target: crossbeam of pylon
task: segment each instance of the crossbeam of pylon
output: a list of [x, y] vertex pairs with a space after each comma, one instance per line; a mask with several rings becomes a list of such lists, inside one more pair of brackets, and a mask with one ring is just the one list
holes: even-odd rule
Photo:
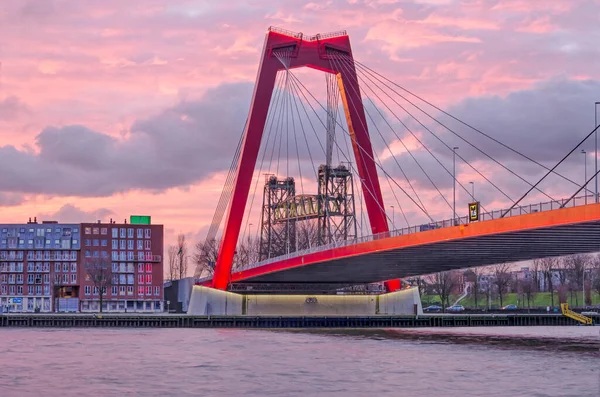
[[[373, 234], [388, 232], [388, 225], [384, 211], [384, 205], [375, 164], [373, 160], [373, 151], [367, 127], [365, 113], [354, 67], [349, 69], [339, 70], [329, 61], [328, 52], [334, 50], [352, 59], [352, 52], [348, 35], [344, 32], [303, 38], [302, 34], [270, 28], [266, 35], [262, 57], [259, 68], [237, 168], [237, 172], [226, 219], [224, 232], [219, 249], [213, 280], [213, 288], [226, 289], [229, 283], [232, 265], [248, 195], [259, 150], [277, 72], [286, 68], [308, 67], [337, 75], [339, 85], [358, 171], [364, 194], [365, 204]], [[276, 55], [286, 53], [287, 65], [282, 64]], [[387, 285], [391, 289], [397, 289], [399, 282]]]

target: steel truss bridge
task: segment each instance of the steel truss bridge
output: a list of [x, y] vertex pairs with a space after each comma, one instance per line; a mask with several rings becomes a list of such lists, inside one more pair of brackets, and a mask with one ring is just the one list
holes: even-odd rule
[[[235, 155], [206, 242], [214, 241], [225, 216], [213, 277], [199, 279], [198, 283], [220, 289], [250, 292], [283, 291], [320, 292], [384, 281], [387, 291], [399, 288], [399, 278], [461, 268], [600, 251], [600, 207], [597, 194], [586, 188], [599, 172], [579, 183], [558, 172], [557, 168], [587, 140], [599, 127], [590, 132], [561, 160], [551, 167], [541, 163], [435, 106], [354, 59], [346, 32], [310, 36], [270, 27], [267, 35], [249, 115]], [[260, 243], [260, 260], [233, 271], [237, 245], [246, 237], [240, 234], [244, 219], [248, 230], [254, 196], [249, 194], [252, 183], [264, 170], [281, 172], [279, 156], [275, 167], [272, 160], [278, 143], [280, 152], [285, 131], [287, 150], [285, 157], [290, 158], [289, 143], [295, 141], [301, 190], [303, 180], [298, 128], [302, 128], [310, 161], [314, 162], [305, 128], [309, 121], [327, 162], [319, 168], [319, 180], [332, 169], [331, 163], [337, 148], [339, 161], [348, 163], [342, 185], [319, 189], [319, 194], [296, 193], [297, 186], [290, 174], [288, 161], [284, 184], [272, 172], [265, 185]], [[533, 183], [461, 134], [424, 110], [426, 103], [440, 114], [536, 166], [543, 176]], [[440, 203], [451, 207], [453, 216], [445, 221], [435, 221], [431, 215], [431, 205], [418, 195], [413, 177], [409, 177], [391, 147], [399, 144], [415, 163], [441, 198]], [[503, 210], [488, 211], [462, 183], [456, 173], [456, 156], [465, 168], [475, 172], [481, 183], [486, 183], [511, 205]], [[442, 167], [436, 172], [450, 176], [453, 187], [453, 205], [435, 172], [429, 171], [394, 130], [400, 126]], [[292, 71], [301, 66], [325, 72], [327, 85], [327, 106], [322, 105]], [[300, 247], [296, 230], [297, 222], [318, 219], [319, 244]], [[489, 176], [501, 171], [525, 184], [524, 194], [515, 200]], [[457, 154], [456, 142], [467, 145], [473, 152], [490, 161], [499, 171], [483, 173], [465, 155]], [[390, 187], [383, 192], [393, 196], [407, 226], [399, 228], [384, 204], [380, 178]], [[372, 143], [375, 129], [398, 169], [395, 176], [383, 167], [384, 162]], [[574, 193], [567, 199], [554, 199], [541, 186], [552, 177]], [[321, 144], [306, 107], [311, 98], [318, 103], [317, 110], [310, 106], [326, 132], [327, 144]], [[471, 203], [467, 217], [456, 216], [456, 185]], [[401, 193], [405, 195], [404, 206], [411, 204], [429, 223], [412, 223], [398, 198]], [[415, 132], [428, 132], [444, 146], [434, 149]], [[395, 105], [388, 105], [372, 87], [391, 90], [396, 96], [387, 95]], [[282, 123], [276, 114], [292, 112], [293, 141], [289, 137], [290, 122]], [[440, 151], [451, 152], [454, 163], [452, 173], [440, 158]], [[271, 163], [263, 169], [273, 129], [281, 134], [272, 141]], [[351, 230], [358, 222], [372, 233], [358, 237]], [[414, 116], [419, 111], [430, 118], [436, 129]], [[337, 118], [338, 99], [345, 113], [345, 126]], [[533, 204], [523, 204], [523, 200], [533, 197], [549, 199]], [[385, 138], [378, 126], [385, 125], [395, 134]], [[356, 194], [360, 198], [361, 220], [355, 214]], [[370, 109], [374, 107], [383, 121], [375, 122]], [[261, 150], [263, 154], [258, 176], [255, 169]], [[449, 131], [448, 137], [433, 131], [441, 127]], [[343, 222], [329, 221], [335, 216], [342, 216]], [[342, 138], [336, 135], [336, 126], [343, 131]], [[404, 176], [406, 183], [399, 183], [397, 174]], [[277, 245], [271, 236], [285, 239]], [[370, 100], [370, 108], [365, 108], [363, 98]], [[399, 109], [405, 113], [403, 118], [395, 115]], [[346, 155], [341, 143], [346, 138]], [[280, 190], [269, 190], [269, 183]]]

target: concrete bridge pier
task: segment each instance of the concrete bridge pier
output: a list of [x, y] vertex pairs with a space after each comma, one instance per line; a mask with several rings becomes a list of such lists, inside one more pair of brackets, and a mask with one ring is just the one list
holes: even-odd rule
[[419, 315], [423, 314], [418, 288], [409, 288], [389, 293], [377, 295], [305, 295], [259, 294], [241, 294], [219, 290], [203, 286], [193, 286], [191, 297], [187, 314], [196, 316], [219, 315], [282, 316], [338, 315], [343, 316], [398, 315]]

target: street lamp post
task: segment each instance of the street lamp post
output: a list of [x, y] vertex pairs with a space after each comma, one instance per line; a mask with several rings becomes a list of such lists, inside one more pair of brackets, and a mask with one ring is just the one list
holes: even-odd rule
[[391, 205], [392, 213], [392, 228], [395, 229], [395, 209], [394, 205]]
[[[595, 139], [595, 177], [594, 175], [595, 183], [595, 203], [598, 203], [598, 176], [597, 178], [598, 170], [598, 148], [597, 129], [594, 133]], [[597, 118], [598, 113], [597, 109], [600, 104], [600, 102], [596, 101], [594, 105], [595, 120], [594, 124], [594, 128], [598, 128], [598, 116]]]
[[581, 152], [583, 154], [584, 160], [584, 188], [583, 186], [585, 201], [586, 206], [587, 204], [587, 162], [586, 151], [582, 149]]
[[453, 147], [453, 223], [456, 224], [456, 160], [455, 162], [456, 154], [456, 150], [460, 148], [458, 147]]
[[474, 182], [469, 182], [470, 185], [471, 183], [472, 189], [472, 194], [471, 194], [473, 201], [477, 201], [475, 200], [474, 191]]

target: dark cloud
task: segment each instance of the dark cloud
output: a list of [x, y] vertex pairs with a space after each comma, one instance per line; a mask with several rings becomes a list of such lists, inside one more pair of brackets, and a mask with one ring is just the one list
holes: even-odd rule
[[20, 194], [12, 193], [0, 193], [0, 206], [5, 207], [17, 206], [23, 204], [26, 200], [24, 196]]
[[95, 222], [99, 220], [103, 222], [108, 222], [107, 217], [113, 214], [112, 210], [104, 208], [100, 208], [93, 211], [85, 211], [71, 204], [68, 203], [64, 205], [57, 211], [53, 213], [41, 213], [37, 215], [38, 221], [57, 221], [61, 223], [78, 223]]
[[14, 96], [9, 96], [0, 101], [0, 120], [14, 120], [20, 114], [28, 110], [23, 102], [18, 98]]
[[173, 187], [192, 184], [213, 173], [229, 166], [246, 118], [252, 84], [233, 84], [221, 86], [208, 92], [203, 98], [194, 102], [184, 102], [153, 117], [135, 122], [131, 129], [131, 134], [122, 140], [91, 130], [85, 126], [47, 127], [35, 138], [39, 154], [21, 150], [9, 145], [0, 148], [0, 163], [5, 171], [0, 176], [0, 185], [3, 191], [84, 196], [108, 196], [118, 192], [139, 189], [158, 191]]

